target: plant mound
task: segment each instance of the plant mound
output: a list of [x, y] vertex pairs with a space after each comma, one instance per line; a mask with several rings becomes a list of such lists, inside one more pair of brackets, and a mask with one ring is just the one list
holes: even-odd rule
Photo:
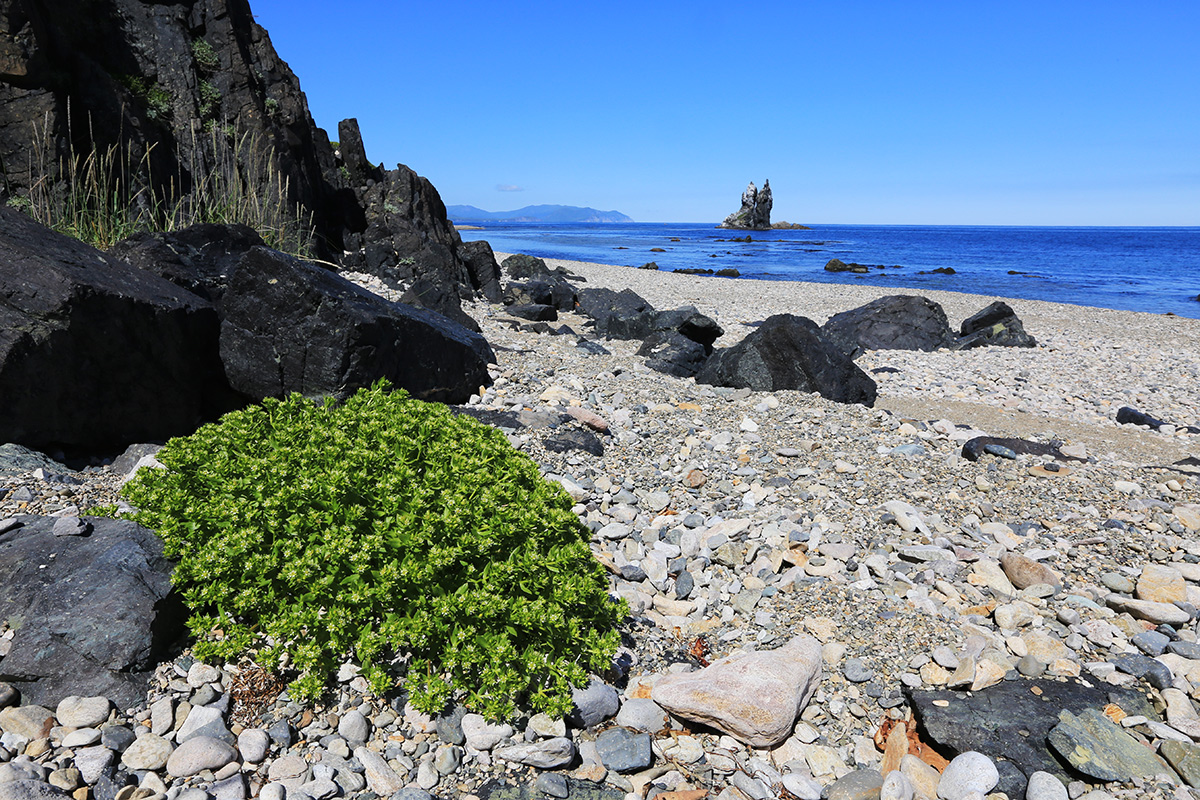
[[377, 693], [395, 688], [388, 666], [394, 653], [406, 661], [406, 687], [416, 708], [438, 714], [453, 696], [492, 719], [510, 716], [519, 703], [560, 716], [571, 708], [570, 689], [608, 666], [620, 638], [615, 627], [628, 610], [606, 594], [607, 580], [588, 547], [588, 531], [571, 511], [571, 501], [562, 488], [543, 479], [533, 461], [514, 449], [500, 431], [380, 383], [339, 404], [314, 402], [297, 395], [232, 413], [184, 438], [172, 439], [156, 456], [167, 469], [144, 469], [123, 490], [138, 510], [137, 520], [160, 533], [167, 556], [179, 560], [173, 577], [194, 615], [189, 619], [198, 657], [227, 659], [251, 652], [266, 666], [283, 663], [300, 674], [289, 688], [302, 699], [317, 696], [342, 658], [353, 653]]

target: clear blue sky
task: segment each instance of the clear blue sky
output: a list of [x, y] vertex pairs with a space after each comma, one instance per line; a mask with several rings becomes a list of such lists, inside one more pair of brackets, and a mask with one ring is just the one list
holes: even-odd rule
[[358, 117], [370, 160], [390, 167], [401, 161], [432, 181], [447, 204], [470, 204], [495, 212], [543, 202], [619, 210], [639, 221], [716, 222], [735, 209], [747, 181], [770, 178], [775, 200], [773, 219], [817, 223], [1084, 225], [1200, 225], [1200, 3], [1195, 0], [1038, 0], [759, 2], [502, 2], [435, 2], [250, 0], [257, 18], [300, 79], [314, 117], [334, 138], [341, 118]]

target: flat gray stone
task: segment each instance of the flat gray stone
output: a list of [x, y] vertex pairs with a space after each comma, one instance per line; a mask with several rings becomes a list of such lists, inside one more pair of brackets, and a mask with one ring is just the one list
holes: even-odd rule
[[1089, 708], [1076, 715], [1065, 709], [1059, 715], [1060, 722], [1048, 733], [1048, 741], [1061, 756], [1080, 772], [1103, 781], [1129, 781], [1136, 777], [1141, 778], [1165, 774], [1174, 784], [1173, 773], [1154, 753], [1112, 722], [1097, 709]]
[[103, 696], [85, 697], [73, 695], [64, 698], [58, 703], [55, 714], [60, 725], [74, 728], [97, 727], [108, 719], [110, 710], [112, 706], [108, 698]]
[[649, 767], [653, 761], [653, 756], [650, 737], [647, 733], [634, 731], [619, 726], [602, 731], [596, 740], [596, 748], [602, 763], [606, 768], [622, 773], [638, 772]]
[[370, 736], [370, 723], [361, 712], [356, 709], [348, 712], [341, 717], [338, 726], [338, 734], [344, 738], [352, 745], [364, 744]]
[[88, 785], [93, 785], [113, 762], [116, 755], [111, 749], [101, 746], [95, 746], [75, 750], [75, 766], [80, 772], [82, 781]]
[[878, 769], [859, 769], [846, 774], [832, 783], [828, 788], [827, 800], [877, 800], [881, 795], [884, 780]]
[[1177, 741], [1165, 740], [1160, 747], [1160, 753], [1190, 787], [1200, 787], [1200, 745]]
[[363, 746], [354, 749], [354, 754], [364, 768], [368, 787], [373, 792], [381, 797], [389, 797], [404, 788], [405, 782], [387, 763], [381, 755]]
[[494, 748], [492, 752], [494, 756], [503, 760], [523, 764], [541, 769], [554, 769], [570, 763], [575, 757], [575, 745], [567, 738], [555, 738], [538, 742]]
[[251, 728], [243, 730], [238, 736], [237, 745], [243, 760], [252, 763], [258, 763], [264, 760], [269, 750], [270, 744], [270, 738], [266, 730]]
[[1043, 771], [1037, 771], [1029, 776], [1026, 794], [1026, 800], [1069, 800], [1069, 794], [1066, 786], [1058, 778], [1051, 774]]
[[669, 726], [669, 718], [665, 710], [652, 700], [648, 698], [635, 698], [624, 701], [616, 717], [617, 724], [627, 728], [650, 733], [655, 733]]
[[620, 706], [620, 697], [614, 688], [593, 677], [584, 689], [572, 688], [572, 697], [575, 707], [570, 717], [579, 727], [590, 728], [616, 715]]
[[197, 736], [184, 742], [172, 752], [166, 763], [166, 772], [174, 778], [189, 777], [205, 770], [217, 770], [235, 760], [237, 755], [233, 747], [220, 739], [204, 736]]

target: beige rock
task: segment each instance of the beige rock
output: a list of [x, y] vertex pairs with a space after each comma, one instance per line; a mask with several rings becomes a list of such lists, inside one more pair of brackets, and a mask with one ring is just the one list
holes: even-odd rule
[[1192, 504], [1186, 505], [1177, 505], [1174, 509], [1173, 513], [1183, 526], [1190, 530], [1196, 531], [1200, 531], [1200, 505]]
[[755, 747], [769, 747], [784, 741], [788, 736], [797, 717], [808, 702], [820, 681], [822, 666], [822, 647], [816, 640], [807, 636], [797, 636], [781, 648], [771, 651], [736, 654], [721, 659], [699, 671], [681, 675], [670, 675], [659, 680], [650, 694], [653, 700], [675, 716], [715, 727]]
[[977, 691], [999, 683], [1007, 672], [1007, 667], [987, 658], [983, 658], [977, 663], [974, 679], [971, 685], [971, 691]]
[[950, 678], [950, 674], [946, 669], [931, 661], [925, 664], [920, 668], [919, 673], [923, 683], [932, 686], [941, 686], [946, 684]]
[[16, 734], [30, 741], [46, 737], [54, 724], [54, 714], [49, 709], [35, 705], [4, 708], [0, 713], [0, 731]]
[[1000, 563], [1006, 575], [1014, 587], [1018, 589], [1024, 589], [1034, 585], [1045, 584], [1061, 589], [1062, 579], [1059, 574], [1047, 566], [1017, 553], [1008, 552], [1001, 556]]
[[1143, 619], [1156, 624], [1182, 625], [1190, 621], [1190, 614], [1169, 603], [1132, 599], [1113, 594], [1109, 594], [1105, 599], [1106, 604], [1118, 612], [1125, 612], [1139, 619]]
[[900, 770], [909, 780], [918, 796], [930, 800], [937, 800], [937, 789], [941, 776], [934, 768], [912, 755], [906, 755], [901, 759]]
[[1200, 716], [1185, 693], [1178, 689], [1170, 688], [1161, 691], [1162, 697], [1167, 702], [1166, 715], [1167, 723], [1173, 728], [1185, 734], [1195, 740], [1200, 740]]
[[1161, 603], [1185, 602], [1187, 598], [1186, 586], [1182, 574], [1175, 568], [1157, 564], [1146, 564], [1136, 584], [1136, 595], [1139, 600]]
[[885, 776], [892, 771], [900, 768], [901, 761], [908, 753], [908, 742], [906, 726], [902, 721], [894, 726], [887, 737], [879, 769], [881, 774]]
[[819, 641], [823, 643], [831, 641], [835, 638], [838, 625], [834, 620], [826, 617], [808, 617], [803, 622], [803, 627]]
[[1049, 634], [1039, 631], [1029, 631], [1022, 636], [1027, 648], [1028, 654], [1044, 664], [1050, 664], [1059, 659], [1071, 659], [1072, 652], [1061, 640]]
[[1081, 666], [1079, 662], [1066, 658], [1060, 658], [1054, 660], [1047, 668], [1048, 674], [1057, 677], [1078, 677], [1081, 672]]
[[1015, 596], [1017, 592], [998, 562], [988, 559], [980, 559], [975, 565], [973, 574], [979, 578], [983, 585], [988, 586], [997, 597], [1006, 598]]
[[814, 778], [832, 775], [838, 777], [849, 769], [835, 748], [821, 745], [807, 745], [805, 752], [805, 760]]

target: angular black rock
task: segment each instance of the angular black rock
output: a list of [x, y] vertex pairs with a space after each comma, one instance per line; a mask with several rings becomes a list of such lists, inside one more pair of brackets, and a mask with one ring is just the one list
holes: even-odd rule
[[1024, 797], [1024, 781], [1035, 771], [1045, 771], [1066, 779], [1072, 772], [1047, 745], [1046, 738], [1050, 730], [1059, 724], [1059, 712], [1065, 709], [1077, 714], [1087, 709], [1102, 709], [1111, 702], [1141, 713], [1147, 711], [1144, 695], [1131, 689], [1089, 686], [1077, 679], [1030, 679], [1006, 681], [973, 693], [916, 690], [904, 685], [903, 690], [920, 728], [939, 752], [948, 757], [974, 750], [1011, 762], [1017, 770], [1001, 769], [1001, 781], [997, 789], [1013, 797]]
[[345, 397], [383, 377], [423, 401], [464, 402], [481, 386], [490, 383], [486, 365], [495, 360], [489, 344], [478, 334], [430, 311], [387, 301], [326, 270], [261, 247], [245, 254], [232, 275], [222, 306], [220, 349], [228, 380], [235, 390], [253, 398], [280, 397], [295, 391], [305, 395]]
[[696, 377], [697, 383], [765, 391], [787, 390], [816, 391], [826, 398], [839, 402], [873, 405], [876, 397], [876, 383], [855, 364], [846, 352], [828, 340], [813, 320], [793, 315], [776, 315], [769, 318], [735, 346], [715, 350]]
[[962, 322], [960, 329], [960, 338], [952, 345], [953, 349], [967, 349], [982, 346], [1037, 347], [1036, 339], [1025, 332], [1023, 325], [1010, 306], [1002, 301], [996, 301]]
[[1019, 455], [1050, 456], [1056, 460], [1086, 462], [1085, 458], [1065, 455], [1061, 450], [1061, 442], [1041, 443], [1013, 437], [1002, 437], [980, 436], [969, 440], [964, 444], [961, 453], [962, 457], [972, 462], [977, 461], [986, 452], [988, 447], [997, 446], [1008, 449]]
[[171, 590], [172, 564], [162, 556], [162, 543], [153, 532], [130, 521], [93, 517], [90, 536], [54, 537], [54, 517], [20, 516], [21, 526], [0, 535], [0, 617], [15, 630], [10, 653], [0, 661], [0, 679], [19, 689], [25, 702], [53, 708], [66, 695], [107, 696], [122, 708], [144, 702], [154, 668], [185, 632], [183, 607]]
[[658, 331], [650, 334], [637, 351], [637, 355], [645, 357], [647, 366], [659, 372], [680, 377], [692, 377], [701, 369], [708, 355], [704, 346], [688, 338], [677, 331]]
[[[1128, 406], [1123, 406], [1117, 411], [1116, 421], [1120, 424], [1144, 425], [1156, 430], [1162, 426], [1170, 423], [1165, 422]], [[1176, 426], [1185, 428], [1189, 433], [1200, 434], [1200, 428], [1193, 426]]]
[[953, 338], [945, 312], [939, 304], [921, 296], [893, 295], [879, 298], [865, 305], [833, 316], [821, 327], [826, 336], [838, 343], [855, 357], [866, 350], [891, 349], [931, 351], [951, 345]]
[[534, 321], [557, 321], [559, 312], [552, 306], [543, 304], [532, 304], [505, 306], [505, 312], [514, 317]]
[[457, 249], [467, 269], [472, 286], [490, 302], [499, 302], [501, 298], [501, 270], [489, 243], [483, 240], [462, 242]]
[[170, 282], [42, 226], [20, 213], [0, 206], [0, 352], [0, 442], [15, 442], [41, 450], [50, 445], [97, 449], [191, 433], [198, 424], [224, 409], [227, 393], [217, 349], [218, 317], [210, 302]]

